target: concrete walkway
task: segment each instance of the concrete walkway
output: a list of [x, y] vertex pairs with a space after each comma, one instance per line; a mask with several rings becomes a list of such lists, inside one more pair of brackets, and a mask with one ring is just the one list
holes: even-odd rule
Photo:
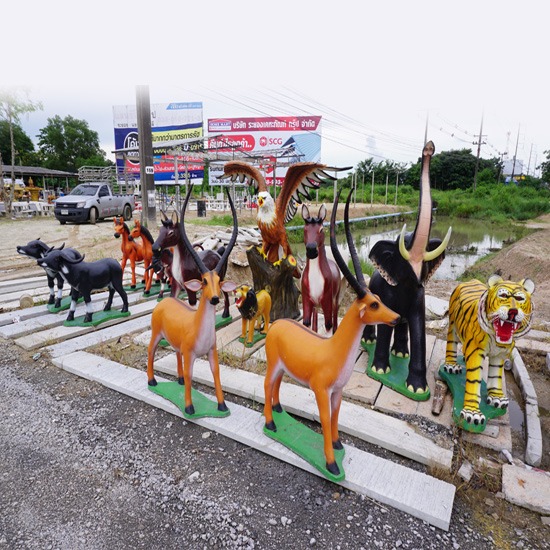
[[[34, 276], [21, 281], [8, 281], [0, 284], [0, 306], [5, 310], [0, 315], [0, 336], [14, 340], [21, 348], [49, 353], [56, 365], [158, 406], [160, 398], [163, 408], [180, 416], [179, 409], [147, 390], [143, 370], [132, 369], [93, 355], [94, 346], [116, 339], [123, 335], [133, 334], [135, 342], [146, 346], [149, 340], [150, 315], [156, 304], [156, 297], [145, 297], [139, 292], [129, 293], [131, 316], [96, 327], [63, 327], [66, 312], [51, 315], [45, 305], [8, 311], [16, 296], [23, 294], [40, 295], [45, 277]], [[412, 424], [398, 418], [404, 413], [448, 428], [452, 426], [450, 394], [446, 396], [442, 412], [438, 417], [431, 414], [431, 401], [417, 402], [407, 399], [365, 375], [368, 356], [363, 350], [357, 350], [355, 370], [345, 390], [345, 398], [340, 414], [340, 430], [425, 465], [450, 470], [452, 458], [452, 442], [437, 445], [432, 435], [423, 433]], [[403, 467], [353, 449], [346, 453], [347, 459], [354, 457], [346, 466], [346, 487], [406, 511], [444, 529], [448, 528], [455, 486], [446, 487], [430, 476], [420, 479], [418, 488], [411, 494], [403, 489], [419, 473]], [[238, 340], [241, 330], [240, 318], [234, 304], [230, 310], [234, 321], [217, 332], [218, 350], [235, 365], [259, 365], [265, 359], [262, 341], [251, 348], [245, 348]], [[536, 397], [517, 349], [514, 358], [514, 373], [526, 399], [526, 420], [528, 439], [525, 459], [533, 462], [540, 461], [542, 442]], [[222, 364], [221, 375], [224, 392], [263, 403], [263, 376], [242, 368], [232, 368]], [[317, 406], [310, 390], [297, 385], [284, 383], [281, 392], [282, 404], [289, 413], [318, 421]], [[496, 421], [491, 422], [483, 434], [465, 434], [472, 442], [497, 450], [512, 450], [509, 419], [507, 414]], [[270, 440], [249, 442], [237, 428], [233, 436], [228, 433], [231, 423], [226, 423], [219, 432], [310, 471], [311, 467], [292, 454], [286, 460], [287, 450], [274, 452], [272, 447], [281, 447]], [[445, 343], [432, 336], [427, 337], [428, 379], [433, 396], [435, 387], [435, 374], [443, 360]], [[213, 386], [208, 362], [198, 359], [195, 364], [194, 381], [207, 386]], [[175, 375], [175, 354], [171, 353], [155, 362], [155, 370], [171, 375]], [[357, 460], [372, 467], [383, 482], [364, 476], [354, 470]], [[108, 369], [130, 377], [132, 381], [111, 386]], [[432, 313], [445, 316], [445, 302], [436, 299], [427, 302]], [[249, 409], [250, 413], [238, 412], [244, 418], [254, 412], [256, 418], [243, 420], [245, 426], [262, 426], [258, 414]], [[94, 309], [102, 309], [107, 293], [99, 293], [93, 296]], [[429, 510], [423, 508], [424, 497], [427, 502], [442, 503]], [[144, 369], [146, 362], [146, 351], [144, 347], [143, 364], [138, 366]], [[120, 300], [117, 295], [113, 306], [120, 307]], [[78, 306], [77, 315], [83, 312], [83, 306]], [[422, 492], [429, 489], [433, 494]]]

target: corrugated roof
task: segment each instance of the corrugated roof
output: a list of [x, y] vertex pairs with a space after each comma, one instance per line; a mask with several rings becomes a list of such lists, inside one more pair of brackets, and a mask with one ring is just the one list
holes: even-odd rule
[[[56, 177], [78, 177], [77, 173], [49, 169], [40, 167], [24, 166], [17, 165], [12, 168], [16, 176], [33, 176]], [[2, 164], [2, 172], [5, 177], [11, 177], [12, 167], [11, 165]]]

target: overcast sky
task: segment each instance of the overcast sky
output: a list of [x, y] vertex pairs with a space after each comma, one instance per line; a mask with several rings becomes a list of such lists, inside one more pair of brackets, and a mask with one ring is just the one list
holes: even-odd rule
[[482, 158], [515, 153], [531, 170], [544, 159], [544, 152], [550, 148], [547, 72], [549, 4], [543, 1], [505, 1], [417, 2], [413, 0], [376, 2], [310, 0], [177, 2], [121, 2], [100, 0], [87, 4], [57, 0], [12, 2], [2, 8], [3, 85], [30, 85], [32, 99], [42, 101], [45, 110], [22, 118], [23, 129], [34, 139], [49, 117], [70, 115], [87, 121], [91, 129], [99, 133], [101, 144], [111, 159], [114, 139], [112, 106], [136, 103], [136, 85], [148, 85], [151, 103], [202, 101], [204, 118], [317, 114], [323, 116], [321, 161], [332, 166], [354, 165], [369, 157], [415, 163], [420, 154], [426, 131], [438, 151], [467, 148], [475, 151], [483, 117]]

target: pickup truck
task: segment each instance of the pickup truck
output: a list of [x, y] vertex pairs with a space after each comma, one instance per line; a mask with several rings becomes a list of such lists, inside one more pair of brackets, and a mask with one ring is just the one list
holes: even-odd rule
[[134, 194], [113, 194], [111, 187], [108, 182], [86, 182], [76, 186], [69, 195], [60, 197], [55, 201], [54, 214], [56, 218], [62, 225], [68, 222], [88, 222], [95, 224], [97, 220], [118, 216], [122, 216], [125, 221], [131, 220], [135, 204]]

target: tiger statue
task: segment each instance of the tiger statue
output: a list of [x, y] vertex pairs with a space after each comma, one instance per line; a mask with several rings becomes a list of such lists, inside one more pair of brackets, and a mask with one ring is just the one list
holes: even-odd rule
[[449, 322], [444, 369], [447, 373], [456, 374], [462, 372], [462, 366], [457, 363], [457, 344], [461, 343], [466, 365], [466, 378], [463, 408], [460, 415], [468, 424], [483, 425], [486, 421], [485, 415], [480, 412], [481, 386], [484, 358], [489, 356], [487, 387], [488, 392], [487, 403], [496, 408], [507, 409], [509, 402], [502, 389], [503, 366], [506, 360], [510, 357], [515, 345], [514, 340], [526, 334], [530, 329], [534, 305], [531, 299], [535, 286], [531, 279], [524, 279], [519, 282], [506, 281], [496, 274], [489, 278], [487, 285], [475, 280], [458, 285], [451, 295], [449, 305]]

